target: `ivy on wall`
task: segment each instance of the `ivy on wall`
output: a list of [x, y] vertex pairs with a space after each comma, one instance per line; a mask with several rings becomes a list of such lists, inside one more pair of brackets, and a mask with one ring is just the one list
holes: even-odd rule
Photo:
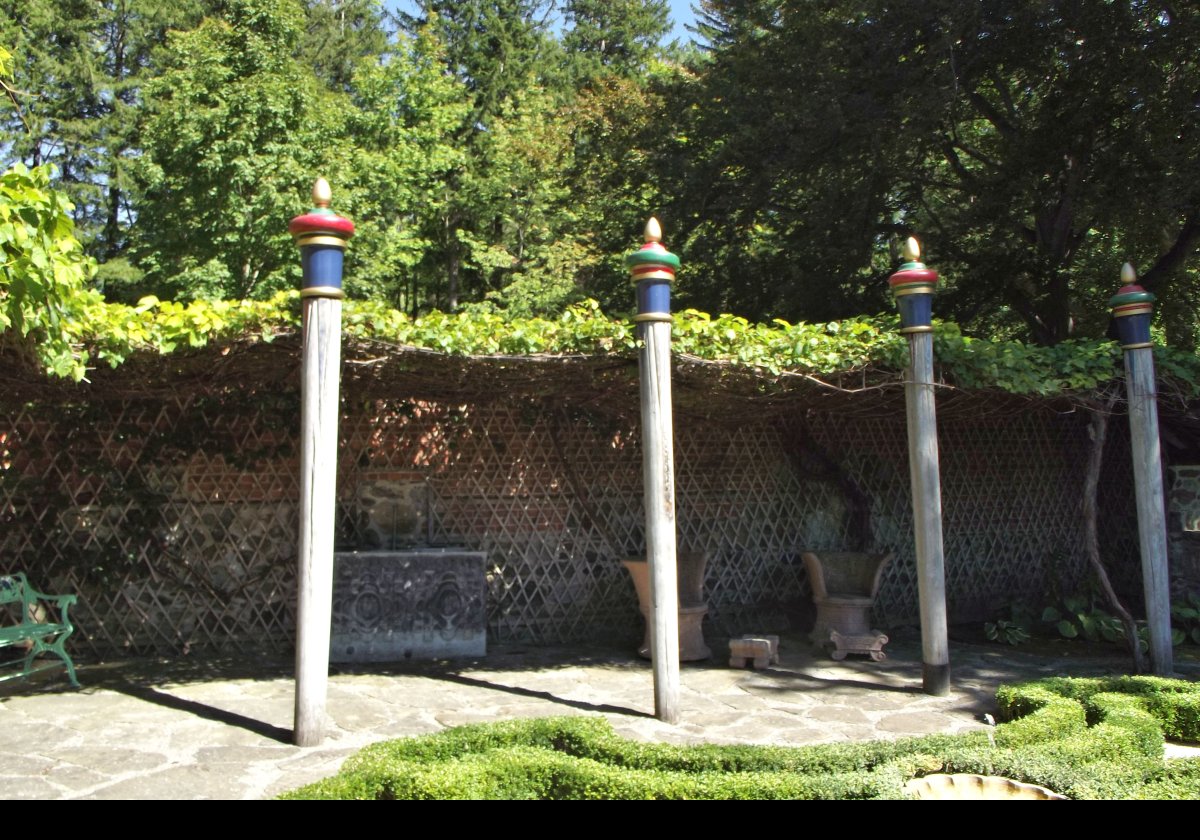
[[[866, 316], [822, 324], [775, 322], [754, 324], [739, 317], [687, 310], [674, 315], [673, 348], [679, 354], [747, 369], [769, 378], [800, 374], [824, 380], [845, 373], [892, 374], [906, 366], [907, 346], [895, 316]], [[594, 301], [586, 301], [553, 318], [512, 318], [490, 312], [434, 313], [414, 318], [374, 301], [346, 301], [343, 319], [343, 331], [348, 338], [373, 340], [454, 355], [488, 356], [633, 354], [638, 344], [634, 324], [606, 316]], [[134, 307], [92, 300], [82, 308], [75, 330], [80, 358], [116, 366], [136, 352], [169, 353], [177, 349], [238, 340], [267, 341], [298, 330], [300, 307], [298, 292], [285, 292], [265, 301], [199, 301], [183, 304], [146, 297]], [[1109, 341], [1075, 340], [1048, 347], [968, 337], [952, 324], [941, 323], [935, 328], [935, 353], [944, 379], [960, 387], [979, 389], [993, 388], [1014, 394], [1052, 396], [1093, 391], [1121, 376], [1121, 350]], [[1155, 353], [1160, 374], [1177, 391], [1191, 398], [1200, 393], [1200, 360], [1194, 355], [1160, 346]], [[83, 376], [82, 364], [74, 372], [51, 367], [53, 373]]]

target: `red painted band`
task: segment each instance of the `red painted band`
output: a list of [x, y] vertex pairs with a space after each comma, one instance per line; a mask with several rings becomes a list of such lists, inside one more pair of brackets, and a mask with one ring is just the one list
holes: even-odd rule
[[657, 272], [664, 272], [674, 278], [675, 272], [670, 266], [663, 264], [643, 264], [631, 268], [631, 276], [636, 278], [646, 274]]
[[938, 278], [938, 273], [931, 269], [909, 269], [896, 272], [888, 280], [889, 284], [894, 287], [900, 285], [919, 283], [937, 284]]
[[334, 215], [313, 214], [309, 213], [294, 218], [289, 225], [288, 231], [294, 236], [298, 234], [319, 232], [339, 235], [346, 239], [352, 236], [355, 230], [354, 224], [348, 219]]
[[1153, 312], [1153, 305], [1144, 303], [1136, 303], [1114, 307], [1112, 311], [1114, 317], [1119, 317], [1142, 314], [1148, 314]]

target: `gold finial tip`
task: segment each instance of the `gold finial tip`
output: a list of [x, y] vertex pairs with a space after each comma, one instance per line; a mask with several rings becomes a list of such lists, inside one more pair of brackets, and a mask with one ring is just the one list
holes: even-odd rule
[[1123, 285], [1129, 285], [1135, 283], [1137, 279], [1137, 273], [1131, 263], [1127, 262], [1122, 266], [1121, 273], [1121, 281]]
[[656, 217], [651, 217], [646, 224], [644, 234], [646, 242], [662, 242], [662, 230], [660, 224]]
[[312, 198], [315, 206], [320, 207], [327, 207], [331, 204], [332, 194], [330, 184], [325, 178], [319, 176], [314, 183], [312, 190]]
[[917, 262], [920, 258], [920, 245], [915, 237], [909, 237], [904, 244], [903, 252], [904, 258], [906, 262]]

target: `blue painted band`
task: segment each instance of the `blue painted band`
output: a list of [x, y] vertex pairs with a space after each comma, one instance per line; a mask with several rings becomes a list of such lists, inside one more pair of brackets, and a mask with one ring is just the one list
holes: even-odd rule
[[670, 313], [670, 281], [663, 279], [648, 279], [637, 283], [637, 301], [639, 314], [660, 313]]
[[321, 245], [301, 246], [301, 256], [303, 276], [302, 288], [318, 286], [323, 287], [341, 288], [342, 284], [344, 249], [335, 246]]
[[896, 298], [901, 318], [902, 328], [930, 326], [932, 322], [932, 294], [905, 294]]
[[1146, 343], [1150, 342], [1150, 326], [1152, 317], [1152, 313], [1144, 313], [1115, 318], [1115, 320], [1119, 343], [1123, 346]]

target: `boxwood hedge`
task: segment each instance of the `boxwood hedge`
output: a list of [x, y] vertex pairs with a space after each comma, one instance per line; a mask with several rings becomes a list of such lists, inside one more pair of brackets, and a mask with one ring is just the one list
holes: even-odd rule
[[941, 772], [998, 775], [1045, 786], [1076, 799], [1153, 798], [1200, 799], [1200, 760], [1163, 761], [1164, 737], [1200, 742], [1200, 686], [1187, 681], [1145, 677], [1117, 677], [1090, 679], [1055, 678], [1000, 688], [997, 699], [1002, 722], [991, 732], [790, 748], [769, 746], [683, 746], [638, 742], [619, 737], [605, 719], [577, 717], [528, 719], [458, 727], [432, 735], [377, 743], [353, 756], [336, 776], [283, 795], [288, 799], [900, 799], [905, 781], [917, 776]]

